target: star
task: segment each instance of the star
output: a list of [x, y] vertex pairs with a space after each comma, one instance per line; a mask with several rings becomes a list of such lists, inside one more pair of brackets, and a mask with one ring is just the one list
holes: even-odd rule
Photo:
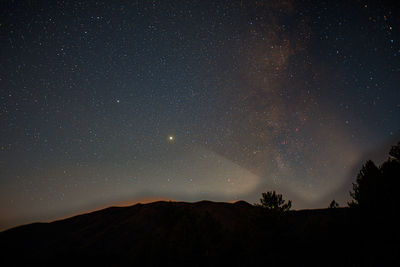
[[168, 142], [170, 142], [171, 143], [175, 141], [175, 137], [173, 135], [169, 135], [167, 138]]

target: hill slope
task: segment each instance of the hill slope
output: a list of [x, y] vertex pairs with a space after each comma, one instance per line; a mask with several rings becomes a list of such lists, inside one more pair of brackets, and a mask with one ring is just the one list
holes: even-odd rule
[[371, 259], [363, 255], [361, 248], [354, 249], [354, 242], [349, 242], [350, 237], [356, 237], [356, 247], [363, 244], [355, 227], [359, 222], [357, 217], [347, 209], [293, 211], [282, 215], [268, 213], [243, 201], [235, 203], [220, 203], [205, 201], [193, 203], [161, 201], [147, 204], [139, 204], [128, 207], [114, 207], [50, 223], [38, 223], [17, 227], [0, 233], [1, 266], [16, 265], [66, 265], [137, 266], [183, 265], [192, 266], [247, 266], [265, 264], [272, 266], [281, 265], [350, 265], [374, 262], [375, 258]]

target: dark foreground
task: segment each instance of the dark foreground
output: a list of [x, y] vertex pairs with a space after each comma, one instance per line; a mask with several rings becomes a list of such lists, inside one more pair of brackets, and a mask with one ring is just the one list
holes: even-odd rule
[[0, 233], [0, 266], [80, 266], [84, 265], [95, 266], [241, 266], [371, 266], [399, 265], [399, 254], [397, 249], [399, 237], [396, 222], [388, 219], [383, 215], [361, 215], [355, 210], [347, 208], [316, 210], [291, 211], [284, 214], [271, 213], [242, 201], [233, 204], [203, 201], [195, 203], [175, 202], [157, 202], [126, 207], [114, 207], [50, 223], [37, 223], [14, 228]]

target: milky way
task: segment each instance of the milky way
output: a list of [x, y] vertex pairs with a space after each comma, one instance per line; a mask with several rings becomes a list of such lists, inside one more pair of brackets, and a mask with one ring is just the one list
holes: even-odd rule
[[122, 205], [157, 199], [192, 201], [207, 199], [217, 201], [231, 201], [242, 199], [254, 204], [264, 191], [276, 190], [292, 201], [296, 209], [326, 207], [333, 198], [345, 206], [359, 165], [370, 156], [377, 160], [383, 160], [389, 145], [398, 141], [400, 126], [400, 30], [400, 8], [387, 1], [346, 1], [342, 3], [313, 1], [40, 1], [2, 1], [0, 28], [1, 37], [0, 123], [0, 229], [34, 221], [51, 220], [111, 205]]

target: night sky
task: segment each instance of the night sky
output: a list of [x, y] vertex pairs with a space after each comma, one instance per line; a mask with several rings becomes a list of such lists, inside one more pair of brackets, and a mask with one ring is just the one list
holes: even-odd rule
[[52, 220], [112, 205], [123, 205], [158, 199], [188, 201], [207, 199], [215, 201], [233, 201], [242, 199], [252, 203], [257, 202], [263, 191], [276, 190], [292, 201], [294, 209], [325, 208], [333, 198], [344, 206], [349, 198], [349, 190], [363, 161], [374, 156], [378, 162], [386, 157], [389, 147], [398, 141], [400, 126], [400, 8], [384, 1], [194, 1], [4, 1], [0, 5], [0, 229], [30, 222]]

